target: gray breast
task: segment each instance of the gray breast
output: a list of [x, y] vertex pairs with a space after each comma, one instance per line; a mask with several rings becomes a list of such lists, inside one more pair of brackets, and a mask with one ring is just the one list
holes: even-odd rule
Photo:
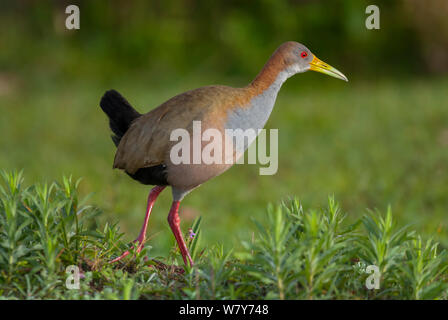
[[[234, 146], [236, 146], [237, 150], [242, 151], [246, 150], [256, 137], [260, 129], [262, 129], [268, 120], [274, 106], [277, 95], [282, 83], [286, 80], [286, 76], [280, 73], [275, 81], [271, 85], [271, 86], [262, 93], [251, 99], [249, 107], [241, 108], [236, 108], [228, 112], [227, 116], [227, 120], [225, 124], [225, 129], [232, 129], [234, 133]], [[248, 135], [248, 128], [249, 130], [257, 133], [252, 140]], [[241, 135], [245, 135], [247, 138], [243, 137]]]

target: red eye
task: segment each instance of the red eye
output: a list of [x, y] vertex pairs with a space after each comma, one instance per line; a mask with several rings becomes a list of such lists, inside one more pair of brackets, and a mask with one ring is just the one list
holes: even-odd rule
[[303, 51], [302, 50], [301, 55], [302, 58], [306, 58], [308, 55], [309, 54], [305, 51]]

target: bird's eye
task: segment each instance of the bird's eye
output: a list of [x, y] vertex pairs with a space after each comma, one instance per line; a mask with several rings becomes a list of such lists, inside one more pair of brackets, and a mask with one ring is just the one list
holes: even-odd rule
[[302, 50], [301, 55], [302, 58], [306, 58], [308, 55], [309, 54], [305, 51], [303, 51]]

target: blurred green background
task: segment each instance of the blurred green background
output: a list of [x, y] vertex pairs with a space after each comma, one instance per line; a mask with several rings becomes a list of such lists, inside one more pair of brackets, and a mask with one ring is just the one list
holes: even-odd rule
[[[385, 210], [390, 204], [400, 224], [411, 223], [420, 231], [448, 245], [448, 77], [448, 2], [444, 0], [361, 1], [275, 0], [253, 1], [23, 1], [0, 2], [0, 169], [24, 169], [27, 182], [58, 180], [63, 174], [84, 178], [81, 187], [82, 194], [95, 193], [90, 201], [105, 210], [100, 222], [119, 222], [129, 241], [136, 237], [143, 219], [148, 188], [133, 181], [120, 171], [112, 170], [114, 151], [106, 118], [98, 105], [104, 90], [116, 88], [141, 112], [146, 112], [178, 93], [209, 84], [244, 86], [252, 80], [275, 49], [285, 41], [294, 40], [305, 44], [321, 59], [342, 71], [350, 79], [347, 83], [316, 73], [300, 74], [288, 80], [281, 90], [267, 128], [279, 128], [279, 170], [275, 176], [259, 176], [257, 165], [236, 166], [193, 192], [182, 202], [181, 217], [185, 230], [196, 216], [203, 215], [203, 236], [208, 243], [222, 242], [229, 248], [252, 236], [251, 216], [263, 221], [267, 202], [277, 203], [296, 194], [308, 208], [325, 206], [327, 196], [333, 194], [352, 220], [363, 216], [367, 208]], [[174, 240], [166, 221], [172, 195], [165, 191], [154, 208], [149, 227], [150, 243], [157, 254], [166, 255]], [[80, 8], [81, 30], [65, 30], [65, 6], [76, 3]], [[366, 6], [374, 3], [380, 7], [381, 30], [365, 29]]]

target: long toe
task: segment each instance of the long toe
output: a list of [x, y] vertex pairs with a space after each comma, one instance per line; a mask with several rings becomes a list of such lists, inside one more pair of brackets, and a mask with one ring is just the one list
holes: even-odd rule
[[[137, 252], [138, 253], [140, 253], [144, 246], [145, 239], [144, 237], [142, 238], [139, 237], [132, 242], [134, 243], [138, 243]], [[131, 252], [127, 251], [123, 253], [123, 254], [116, 258], [110, 261], [109, 263], [113, 263], [118, 261], [122, 259], [128, 255]], [[133, 246], [130, 248], [132, 249], [135, 247]]]
[[122, 259], [128, 255], [129, 255], [129, 253], [131, 252], [127, 251], [125, 252], [121, 255], [118, 257], [114, 259], [109, 262], [111, 264], [116, 262]]

